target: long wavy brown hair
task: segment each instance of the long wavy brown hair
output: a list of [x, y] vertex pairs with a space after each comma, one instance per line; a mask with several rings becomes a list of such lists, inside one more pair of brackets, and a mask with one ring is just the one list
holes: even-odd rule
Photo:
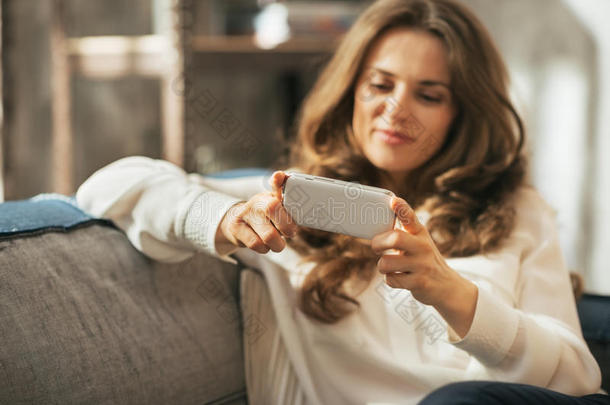
[[[526, 161], [522, 150], [525, 136], [522, 122], [508, 96], [508, 76], [506, 67], [488, 32], [472, 12], [453, 0], [379, 0], [366, 9], [346, 34], [302, 105], [296, 122], [297, 134], [287, 159], [276, 164], [299, 169], [306, 173], [376, 186], [380, 185], [380, 172], [359, 150], [354, 143], [352, 120], [355, 88], [365, 58], [373, 42], [390, 29], [396, 27], [409, 27], [431, 33], [443, 41], [447, 49], [451, 79], [451, 89], [458, 111], [441, 148], [425, 164], [411, 172], [397, 194], [409, 202], [414, 209], [423, 206], [430, 215], [426, 226], [439, 250], [446, 257], [459, 257], [488, 252], [497, 248], [513, 229], [515, 212], [510, 197], [517, 188], [525, 183]], [[299, 290], [299, 307], [306, 315], [325, 323], [335, 323], [359, 307], [356, 297], [372, 280], [378, 257], [364, 241], [349, 236], [305, 228], [300, 228], [295, 238], [288, 240], [288, 244], [302, 255], [303, 260], [315, 263]]]

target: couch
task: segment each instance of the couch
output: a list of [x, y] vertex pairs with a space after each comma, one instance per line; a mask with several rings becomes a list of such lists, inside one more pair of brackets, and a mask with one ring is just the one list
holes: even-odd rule
[[[243, 359], [243, 337], [253, 332], [244, 326], [240, 304], [240, 278], [250, 270], [201, 254], [179, 264], [166, 264], [152, 261], [133, 248], [124, 234], [109, 221], [93, 218], [79, 209], [71, 197], [43, 194], [28, 200], [0, 203], [0, 404], [27, 404], [31, 403], [60, 404], [247, 404]], [[584, 335], [602, 368], [604, 389], [610, 389], [610, 297], [585, 294], [577, 302]]]
[[247, 404], [243, 363], [242, 332], [239, 303], [239, 284], [240, 268], [201, 253], [181, 264], [165, 264], [152, 261], [133, 248], [124, 234], [107, 221], [92, 218], [78, 209], [68, 198], [47, 198], [0, 204], [0, 404]]

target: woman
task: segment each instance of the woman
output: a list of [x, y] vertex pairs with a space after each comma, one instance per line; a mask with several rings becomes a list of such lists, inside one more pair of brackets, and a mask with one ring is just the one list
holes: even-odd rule
[[596, 393], [600, 386], [600, 369], [583, 341], [567, 270], [560, 249], [553, 211], [533, 188], [525, 184], [524, 132], [520, 119], [508, 98], [506, 67], [486, 31], [470, 11], [451, 0], [382, 0], [371, 5], [351, 28], [305, 101], [299, 118], [298, 133], [287, 167], [308, 173], [384, 187], [401, 197], [391, 201], [402, 227], [375, 236], [371, 241], [296, 226], [282, 205], [280, 188], [287, 175], [280, 169], [270, 178], [271, 190], [265, 189], [261, 176], [235, 180], [215, 180], [184, 172], [170, 163], [138, 157], [123, 159], [98, 171], [78, 189], [77, 202], [91, 213], [113, 219], [137, 248], [157, 260], [182, 261], [201, 250], [235, 264], [237, 260], [264, 273], [266, 284], [246, 275], [242, 287], [245, 311], [257, 311], [269, 332], [246, 348], [248, 394], [251, 403], [311, 403], [315, 404], [416, 403], [438, 388], [423, 403], [507, 403], [579, 401], [603, 401], [605, 396], [570, 397]]

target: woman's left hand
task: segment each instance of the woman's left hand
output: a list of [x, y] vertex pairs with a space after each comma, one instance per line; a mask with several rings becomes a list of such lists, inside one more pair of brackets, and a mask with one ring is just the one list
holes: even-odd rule
[[[377, 264], [378, 270], [385, 275], [387, 284], [394, 288], [401, 288], [409, 290], [415, 299], [424, 304], [434, 306], [460, 336], [464, 336], [470, 327], [474, 314], [478, 292], [477, 286], [449, 267], [433, 240], [425, 226], [420, 223], [414, 211], [404, 199], [393, 197], [391, 201], [391, 206], [404, 230], [396, 229], [379, 234], [373, 238], [371, 246], [373, 250], [381, 256]], [[385, 254], [388, 249], [398, 250], [399, 254]]]

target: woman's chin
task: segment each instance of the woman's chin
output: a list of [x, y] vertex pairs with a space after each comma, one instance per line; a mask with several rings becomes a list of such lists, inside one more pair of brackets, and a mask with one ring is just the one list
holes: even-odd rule
[[375, 167], [381, 170], [388, 172], [402, 172], [407, 171], [412, 169], [410, 165], [406, 164], [405, 159], [399, 159], [393, 156], [380, 156], [371, 161]]

